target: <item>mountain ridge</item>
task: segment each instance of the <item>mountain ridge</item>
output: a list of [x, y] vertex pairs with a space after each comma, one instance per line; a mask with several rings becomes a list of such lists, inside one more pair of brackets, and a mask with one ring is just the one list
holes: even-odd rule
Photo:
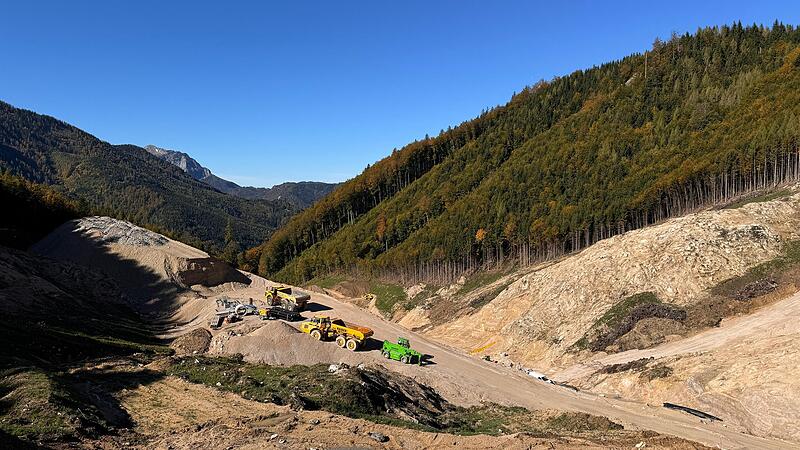
[[220, 231], [230, 224], [236, 244], [230, 250], [239, 246], [248, 247], [261, 241], [299, 208], [285, 201], [248, 200], [225, 194], [195, 179], [179, 168], [139, 147], [127, 144], [113, 145], [56, 118], [15, 107], [0, 101], [0, 169], [34, 182], [49, 185], [74, 200], [80, 201], [90, 212], [126, 220], [163, 232], [213, 253], [218, 253], [228, 244]]
[[251, 200], [286, 200], [299, 208], [306, 208], [326, 195], [341, 183], [331, 183], [308, 181], [280, 183], [270, 188], [246, 186], [241, 186], [236, 183], [217, 176], [209, 169], [203, 166], [188, 154], [180, 151], [167, 149], [150, 144], [143, 147], [150, 153], [180, 168], [196, 179], [224, 193]]

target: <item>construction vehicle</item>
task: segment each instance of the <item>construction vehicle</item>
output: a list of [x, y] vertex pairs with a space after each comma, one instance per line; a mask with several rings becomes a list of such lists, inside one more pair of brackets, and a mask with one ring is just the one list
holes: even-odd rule
[[397, 344], [386, 340], [383, 341], [382, 354], [385, 358], [399, 361], [405, 364], [416, 363], [420, 366], [424, 355], [423, 354], [410, 348], [410, 343], [408, 339], [399, 336]]
[[257, 314], [257, 310], [256, 306], [252, 304], [252, 299], [249, 305], [237, 300], [232, 300], [227, 297], [221, 297], [216, 300], [217, 307], [215, 313], [215, 317], [211, 320], [209, 324], [212, 329], [218, 329], [225, 323], [232, 323], [243, 319], [247, 315]]
[[321, 341], [323, 340], [334, 339], [337, 345], [342, 348], [347, 348], [348, 350], [355, 351], [362, 347], [367, 338], [373, 335], [373, 330], [357, 325], [351, 323], [347, 323], [338, 318], [331, 318], [327, 316], [318, 316], [300, 324], [300, 330], [305, 333], [309, 334], [316, 339]]
[[269, 320], [280, 319], [288, 321], [296, 321], [301, 319], [302, 317], [298, 312], [286, 309], [280, 306], [272, 306], [265, 308], [259, 309], [258, 314], [262, 320]]
[[235, 315], [241, 317], [248, 315], [257, 314], [257, 307], [252, 304], [252, 298], [250, 304], [243, 303], [238, 300], [231, 300], [230, 298], [222, 296], [216, 300], [217, 307], [216, 314], [219, 315]]
[[269, 286], [266, 288], [265, 295], [268, 305], [273, 306], [278, 306], [286, 310], [297, 312], [305, 310], [307, 303], [310, 299], [310, 295], [300, 292], [293, 292], [291, 287], [283, 285], [279, 285], [277, 286]]

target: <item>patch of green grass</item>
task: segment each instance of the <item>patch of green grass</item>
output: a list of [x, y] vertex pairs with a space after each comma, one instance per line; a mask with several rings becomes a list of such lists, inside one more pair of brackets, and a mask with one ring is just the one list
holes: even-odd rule
[[596, 321], [593, 327], [596, 328], [602, 325], [606, 325], [612, 328], [616, 327], [635, 307], [646, 304], [662, 303], [653, 292], [643, 292], [625, 298], [613, 306], [600, 318]]
[[442, 420], [449, 424], [446, 431], [454, 434], [471, 435], [477, 434], [494, 435], [500, 435], [514, 433], [527, 433], [541, 436], [554, 434], [558, 435], [579, 434], [585, 432], [620, 430], [622, 426], [605, 418], [582, 413], [565, 412], [554, 416], [533, 411], [521, 407], [503, 406], [492, 404], [486, 404], [467, 408], [459, 407], [443, 415]]
[[5, 343], [0, 348], [0, 357], [6, 359], [23, 357], [48, 365], [85, 360], [96, 357], [129, 355], [137, 352], [152, 355], [168, 355], [173, 352], [168, 346], [155, 344], [153, 339], [143, 339], [143, 341], [134, 341], [115, 336], [86, 332], [54, 325], [17, 322], [10, 322], [0, 328], [0, 341]]
[[786, 197], [794, 193], [788, 189], [779, 189], [779, 190], [768, 192], [758, 195], [744, 198], [725, 206], [723, 209], [735, 209], [740, 208], [748, 204], [753, 203], [766, 202]]
[[[420, 430], [460, 434], [489, 434], [494, 435], [523, 432], [534, 433], [542, 435], [555, 433], [559, 435], [589, 431], [606, 431], [620, 429], [619, 425], [605, 418], [579, 413], [565, 413], [555, 416], [522, 408], [488, 404], [466, 408], [452, 405], [428, 388], [399, 375], [368, 369], [353, 369], [330, 375], [326, 365], [283, 367], [244, 363], [240, 358], [187, 357], [175, 361], [165, 372], [184, 379], [234, 393], [252, 400], [300, 407], [311, 410], [321, 410], [383, 424]], [[431, 408], [419, 404], [436, 405]]]
[[14, 436], [30, 439], [51, 438], [59, 438], [70, 434], [74, 431], [66, 420], [66, 416], [60, 415], [58, 410], [49, 401], [56, 396], [55, 388], [51, 379], [41, 370], [28, 368], [26, 369], [10, 369], [0, 372], [0, 389], [3, 395], [3, 413], [0, 419], [0, 429]]
[[0, 394], [3, 398], [0, 419], [0, 430], [13, 436], [33, 441], [61, 440], [74, 438], [81, 434], [84, 427], [90, 424], [101, 428], [105, 426], [105, 422], [93, 408], [80, 402], [77, 397], [58, 380], [58, 376], [36, 367], [26, 366], [5, 369], [0, 372]]
[[212, 386], [236, 393], [248, 399], [282, 405], [291, 405], [313, 410], [322, 410], [347, 415], [357, 411], [363, 414], [379, 415], [383, 412], [370, 402], [370, 397], [363, 392], [365, 388], [356, 377], [331, 375], [324, 364], [309, 366], [274, 366], [244, 363], [235, 358], [183, 358], [167, 370], [168, 374], [181, 377], [191, 382]]
[[475, 274], [468, 278], [463, 286], [457, 291], [456, 295], [464, 295], [474, 290], [479, 287], [487, 285], [495, 282], [505, 275], [504, 271], [490, 271], [486, 272], [480, 272]]
[[306, 286], [310, 286], [315, 285], [325, 289], [330, 289], [342, 282], [348, 280], [347, 276], [341, 275], [327, 275], [325, 276], [319, 276], [312, 279], [305, 283]]
[[420, 304], [424, 301], [434, 296], [441, 286], [428, 284], [430, 285], [425, 285], [424, 289], [411, 298], [409, 298], [403, 305], [404, 310], [410, 310], [414, 308]]
[[720, 295], [729, 297], [741, 289], [748, 284], [768, 278], [776, 277], [788, 270], [800, 265], [800, 240], [794, 240], [786, 243], [783, 248], [781, 254], [774, 258], [748, 269], [742, 276], [732, 278], [722, 282], [711, 289], [712, 294]]
[[376, 295], [376, 306], [382, 313], [390, 313], [392, 310], [395, 304], [399, 303], [403, 304], [408, 300], [404, 288], [399, 285], [374, 280], [370, 282], [370, 292]]

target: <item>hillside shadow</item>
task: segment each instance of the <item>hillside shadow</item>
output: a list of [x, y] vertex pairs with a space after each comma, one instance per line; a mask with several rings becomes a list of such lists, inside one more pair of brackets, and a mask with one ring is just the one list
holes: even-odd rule
[[0, 448], [6, 449], [29, 450], [34, 450], [47, 448], [29, 441], [23, 440], [4, 431], [0, 429]]
[[[86, 267], [107, 277], [115, 283], [123, 295], [123, 301], [139, 315], [151, 332], [162, 330], [172, 325], [164, 322], [180, 308], [179, 297], [191, 291], [182, 287], [173, 279], [169, 278], [170, 271], [167, 260], [163, 261], [165, 273], [160, 273], [134, 259], [127, 258], [111, 251], [108, 245], [83, 233], [74, 231], [62, 242], [42, 242], [33, 247], [33, 251], [39, 251], [49, 257]], [[159, 245], [141, 245], [140, 248], [143, 253], [148, 250], [159, 251]], [[58, 286], [66, 290], [71, 290], [70, 286]], [[155, 258], [161, 258], [161, 254], [156, 254]], [[153, 258], [150, 254], [142, 258]], [[160, 263], [156, 259], [155, 264]]]
[[68, 375], [62, 375], [57, 380], [61, 385], [65, 386], [84, 404], [92, 405], [105, 422], [113, 428], [133, 428], [136, 424], [126, 409], [122, 406], [118, 396], [121, 392], [133, 390], [142, 386], [150, 384], [165, 377], [162, 373], [146, 369], [136, 370], [121, 370], [97, 368], [89, 368], [75, 371]]

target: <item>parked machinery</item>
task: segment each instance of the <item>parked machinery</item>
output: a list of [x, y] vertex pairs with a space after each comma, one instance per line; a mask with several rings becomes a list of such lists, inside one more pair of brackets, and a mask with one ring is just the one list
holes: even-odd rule
[[309, 334], [317, 340], [323, 340], [334, 339], [338, 346], [353, 351], [355, 351], [362, 347], [367, 338], [373, 335], [373, 330], [354, 324], [345, 322], [341, 319], [324, 316], [318, 316], [300, 324], [300, 331]]

